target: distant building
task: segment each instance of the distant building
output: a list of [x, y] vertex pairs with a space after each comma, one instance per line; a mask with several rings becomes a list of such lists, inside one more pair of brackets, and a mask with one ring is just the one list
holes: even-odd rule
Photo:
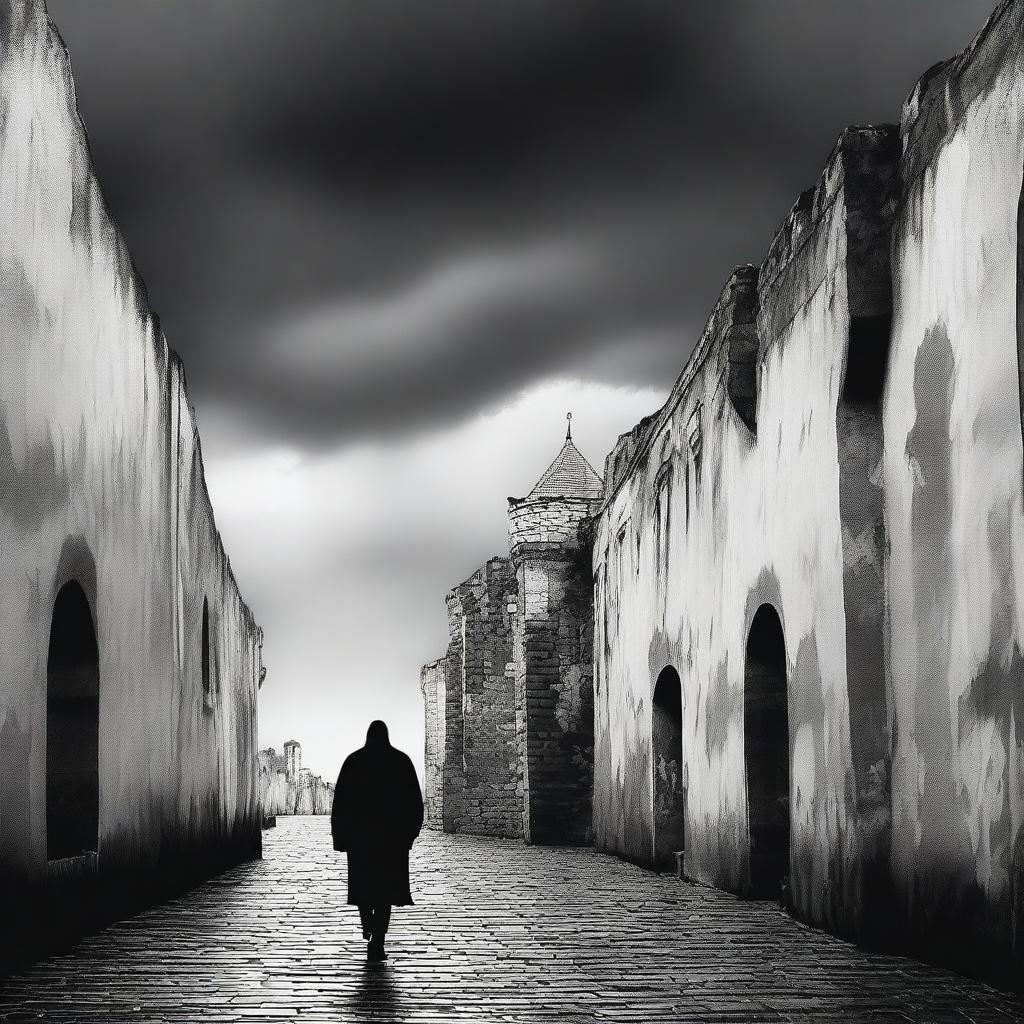
[[278, 755], [272, 747], [259, 751], [259, 786], [262, 815], [265, 822], [279, 815], [330, 814], [334, 788], [332, 783], [326, 782], [301, 765], [301, 746], [297, 741], [289, 740], [284, 745], [284, 754]]
[[286, 770], [289, 776], [296, 779], [301, 769], [302, 758], [301, 751], [301, 746], [295, 739], [284, 742], [283, 749], [286, 762]]

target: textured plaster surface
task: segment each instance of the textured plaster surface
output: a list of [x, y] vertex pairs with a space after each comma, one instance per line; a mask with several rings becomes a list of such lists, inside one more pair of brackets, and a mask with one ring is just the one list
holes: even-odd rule
[[1024, 86], [1020, 4], [1003, 4], [969, 58], [962, 58], [913, 95], [904, 112], [904, 134], [920, 154], [910, 165], [894, 242], [894, 324], [885, 403], [884, 493], [891, 552], [886, 590], [889, 610], [894, 742], [892, 782], [892, 873], [907, 927], [915, 945], [969, 938], [981, 957], [1013, 947], [1019, 958], [1024, 952], [1024, 829], [1024, 760], [1021, 591], [1024, 586], [1017, 253], [1024, 146]]
[[[215, 526], [203, 475], [198, 437], [180, 363], [164, 339], [92, 172], [65, 51], [40, 4], [14, 0], [0, 42], [0, 477], [0, 840], [0, 876], [15, 889], [46, 879], [47, 652], [53, 602], [62, 584], [76, 579], [87, 594], [99, 644], [100, 750], [99, 872], [101, 876], [142, 875], [182, 859], [258, 854], [260, 845], [256, 753], [256, 712], [261, 636], [237, 588]], [[204, 597], [210, 609], [210, 688], [203, 687], [201, 625]]]
[[[595, 828], [599, 847], [648, 864], [653, 859], [652, 692], [659, 673], [670, 664], [683, 680], [682, 774], [685, 778], [685, 871], [691, 877], [742, 893], [750, 886], [743, 710], [746, 638], [754, 615], [765, 602], [776, 608], [784, 628], [789, 698], [791, 849], [788, 902], [805, 919], [845, 932], [857, 931], [863, 845], [852, 766], [845, 592], [857, 563], [843, 548], [849, 509], [840, 499], [847, 462], [839, 459], [840, 396], [849, 352], [851, 317], [847, 260], [850, 218], [844, 188], [847, 162], [863, 152], [880, 163], [888, 142], [884, 132], [845, 136], [814, 191], [801, 197], [759, 271], [740, 267], [727, 286], [690, 365], [638, 444], [628, 441], [631, 463], [601, 514], [595, 548], [599, 677], [596, 704]], [[729, 381], [735, 374], [737, 339], [749, 343], [750, 307], [757, 308], [756, 404]], [[881, 665], [882, 634], [878, 627], [871, 656]], [[880, 608], [883, 596], [879, 580], [872, 604]], [[865, 523], [872, 541], [881, 523]], [[884, 728], [885, 714], [864, 728]]]
[[[595, 828], [599, 847], [648, 863], [652, 850], [651, 695], [658, 672], [671, 663], [682, 679], [687, 874], [744, 893], [749, 879], [743, 732], [744, 641], [754, 612], [765, 601], [777, 608], [784, 628], [789, 697], [791, 848], [786, 900], [799, 916], [837, 931], [893, 942], [981, 971], [1019, 963], [1024, 947], [1024, 691], [1023, 682], [1024, 499], [1022, 483], [1019, 241], [1024, 142], [1024, 2], [1005, 0], [965, 53], [929, 71], [909, 97], [900, 128], [847, 131], [817, 186], [801, 196], [760, 267], [736, 271], [665, 408], [623, 437], [608, 461], [611, 491], [601, 515], [594, 549], [596, 588]], [[750, 306], [756, 306], [756, 340], [750, 337]]]

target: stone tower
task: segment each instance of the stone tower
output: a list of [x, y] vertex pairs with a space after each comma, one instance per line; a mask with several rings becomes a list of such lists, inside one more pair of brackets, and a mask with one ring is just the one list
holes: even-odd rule
[[290, 740], [285, 742], [283, 747], [286, 765], [286, 773], [290, 779], [297, 779], [299, 772], [302, 767], [302, 762], [301, 745], [296, 741]]
[[518, 603], [513, 622], [518, 754], [523, 774], [523, 834], [527, 842], [538, 844], [586, 844], [592, 841], [593, 742], [593, 580], [589, 526], [601, 503], [604, 482], [572, 442], [571, 425], [560, 452], [525, 499], [509, 498], [509, 533], [510, 555], [518, 589]]

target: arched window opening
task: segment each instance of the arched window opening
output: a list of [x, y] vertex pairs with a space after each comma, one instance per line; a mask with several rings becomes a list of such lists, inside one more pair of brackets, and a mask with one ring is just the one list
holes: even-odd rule
[[687, 426], [689, 447], [694, 470], [694, 496], [695, 502], [699, 492], [701, 481], [701, 470], [703, 455], [702, 427], [701, 422], [702, 408], [699, 404], [691, 415]]
[[210, 637], [208, 600], [204, 597], [202, 620], [202, 631], [201, 642], [202, 646], [201, 659], [201, 670], [203, 690], [205, 696], [209, 697], [211, 693], [210, 652]]
[[682, 736], [682, 707], [680, 678], [674, 667], [668, 666], [658, 676], [652, 702], [652, 742], [654, 829], [654, 866], [664, 870], [675, 870], [676, 854], [684, 849], [685, 827], [685, 789], [683, 775]]
[[669, 562], [671, 519], [671, 463], [667, 463], [659, 473], [655, 486], [656, 495], [655, 504], [655, 521], [656, 535], [655, 552], [657, 571], [663, 578], [667, 576]]
[[53, 860], [97, 852], [99, 829], [99, 662], [96, 635], [89, 603], [80, 585], [72, 580], [60, 590], [54, 604], [49, 641], [47, 668], [47, 721], [46, 744], [47, 782], [47, 858]]
[[790, 837], [790, 752], [785, 643], [779, 615], [771, 605], [762, 605], [754, 616], [746, 646], [744, 693], [744, 738], [750, 853], [750, 873], [751, 895], [755, 898], [781, 898], [789, 873]]
[[685, 463], [684, 474], [685, 516], [684, 530], [688, 533], [690, 525], [691, 511], [691, 472], [689, 460]]

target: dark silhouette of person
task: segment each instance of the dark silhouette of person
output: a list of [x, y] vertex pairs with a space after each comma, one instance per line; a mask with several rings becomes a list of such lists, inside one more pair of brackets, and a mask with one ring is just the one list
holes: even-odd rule
[[336, 785], [332, 808], [331, 822], [334, 850], [347, 852], [348, 870], [348, 904], [359, 908], [364, 938], [369, 939], [368, 960], [379, 961], [385, 959], [384, 941], [391, 915], [391, 906], [412, 905], [409, 876], [409, 852], [421, 829], [423, 820], [422, 796], [413, 764], [407, 755], [390, 744], [386, 723], [378, 720], [371, 723], [364, 746], [350, 754], [343, 763]]

